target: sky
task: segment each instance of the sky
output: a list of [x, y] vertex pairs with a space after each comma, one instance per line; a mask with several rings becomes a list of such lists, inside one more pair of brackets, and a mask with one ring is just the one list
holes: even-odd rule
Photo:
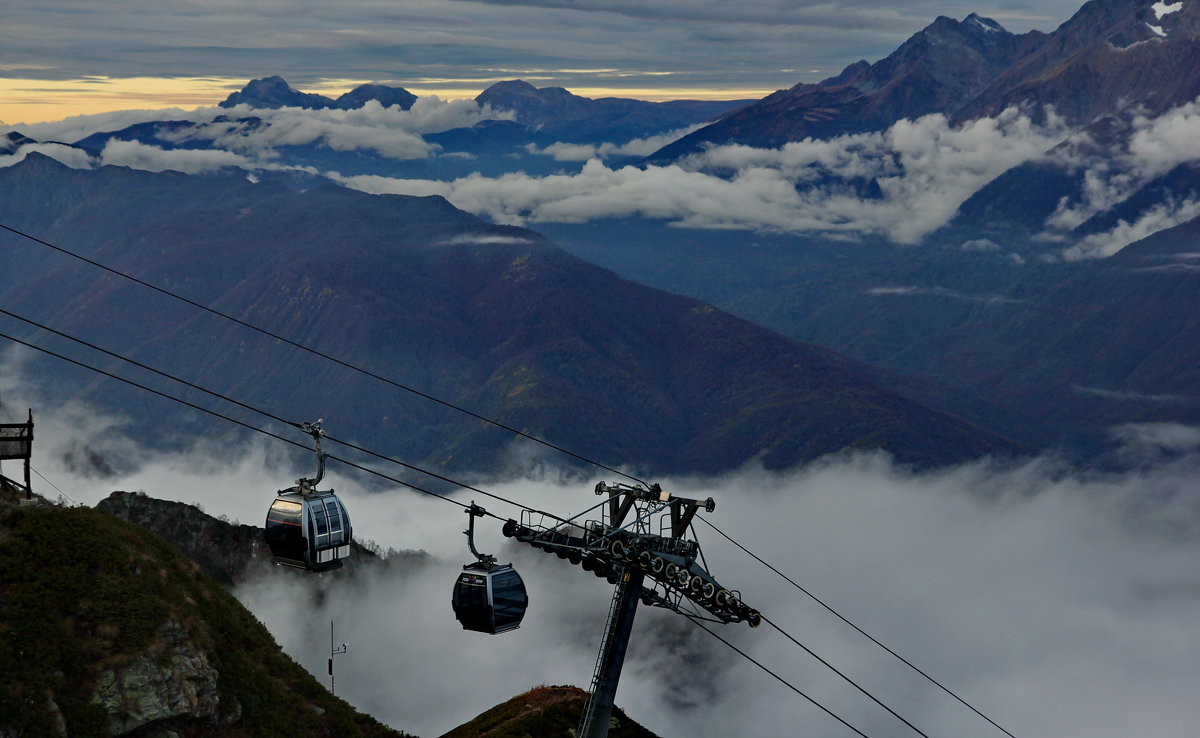
[[881, 59], [940, 14], [960, 19], [972, 12], [995, 19], [1012, 31], [1053, 30], [1080, 7], [1076, 0], [1025, 1], [1021, 0], [913, 0], [906, 2], [803, 0], [662, 0], [652, 3], [629, 0], [306, 0], [130, 0], [117, 4], [92, 0], [14, 0], [0, 5], [0, 121], [10, 126], [115, 110], [213, 105], [253, 78], [279, 74], [300, 90], [336, 95], [366, 81], [400, 85], [418, 94], [454, 98], [471, 97], [495, 81], [520, 78], [539, 86], [563, 86], [585, 96], [614, 95], [658, 100], [687, 98], [756, 99], [774, 90], [830, 77], [854, 61]]
[[[842, 456], [778, 474], [751, 466], [720, 477], [657, 479], [674, 495], [717, 501], [714, 512], [700, 514], [1015, 735], [1069, 738], [1191, 735], [1200, 716], [1200, 644], [1193, 635], [1200, 616], [1200, 500], [1200, 429], [1160, 423], [1115, 429], [1134, 470], [1117, 474], [1077, 472], [1048, 457], [1005, 466], [983, 461], [916, 474], [879, 455]], [[612, 589], [606, 583], [558, 559], [504, 539], [493, 521], [479, 523], [476, 545], [519, 568], [529, 591], [530, 606], [520, 630], [494, 637], [461, 631], [450, 608], [450, 591], [460, 566], [469, 561], [461, 508], [399, 489], [369, 491], [331, 464], [325, 481], [345, 501], [358, 539], [430, 554], [429, 561], [358, 579], [321, 575], [329, 596], [315, 598], [312, 577], [282, 568], [234, 592], [294, 658], [325, 685], [331, 618], [348, 653], [336, 657], [337, 695], [390, 725], [420, 735], [437, 735], [538, 684], [588, 685]], [[267, 442], [224, 448], [213, 439], [184, 452], [162, 453], [141, 448], [122, 434], [133, 419], [108, 416], [79, 405], [51, 406], [31, 379], [37, 368], [16, 352], [0, 354], [1, 417], [23, 416], [28, 404], [38, 408], [34, 486], [39, 493], [90, 506], [117, 489], [200, 505], [208, 513], [258, 525], [277, 490], [313, 468], [311, 454]], [[668, 612], [642, 607], [638, 613], [616, 704], [661, 736], [775, 738], [786, 735], [841, 738], [850, 731], [708, 635]], [[721, 583], [930, 736], [990, 737], [1002, 734], [700, 523], [695, 526], [709, 569]], [[770, 627], [727, 625], [718, 633], [869, 736], [910, 735], [907, 729]], [[573, 477], [547, 471], [537, 476], [480, 482], [481, 488], [562, 516], [595, 505], [594, 483], [612, 474]], [[116, 472], [77, 463], [88, 456], [103, 458]], [[498, 515], [517, 515], [501, 503], [479, 500]]]

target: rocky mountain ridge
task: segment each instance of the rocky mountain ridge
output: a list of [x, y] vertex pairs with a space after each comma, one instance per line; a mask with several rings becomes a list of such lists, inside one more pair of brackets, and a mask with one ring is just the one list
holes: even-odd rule
[[962, 22], [942, 16], [901, 45], [894, 53], [872, 64], [862, 60], [845, 68], [839, 75], [815, 84], [801, 83], [725, 115], [716, 122], [666, 146], [646, 159], [651, 163], [665, 163], [700, 150], [703, 145], [739, 144], [767, 148], [806, 138], [824, 139], [840, 135], [885, 129], [900, 119], [914, 119], [930, 113], [954, 111], [975, 97], [997, 76], [1037, 45], [1043, 36], [1038, 31], [1015, 36], [993, 20], [971, 13]]
[[998, 113], [1010, 105], [1049, 107], [1073, 124], [1087, 124], [1098, 118], [1135, 109], [1151, 117], [1200, 96], [1200, 5], [1193, 0], [1183, 0], [1172, 4], [1143, 2], [1139, 0], [1092, 0], [1008, 69], [954, 115], [959, 121]]
[[230, 94], [219, 106], [227, 109], [244, 104], [252, 108], [272, 108], [292, 107], [308, 109], [336, 109], [345, 110], [361, 108], [368, 101], [375, 101], [384, 107], [398, 106], [402, 109], [409, 110], [418, 97], [402, 88], [373, 83], [361, 85], [335, 99], [318, 94], [299, 92], [279, 76], [270, 76], [250, 81], [242, 90]]
[[512, 111], [521, 125], [565, 141], [618, 141], [682, 128], [707, 121], [750, 102], [746, 100], [718, 101], [694, 100], [678, 100], [658, 102], [612, 97], [592, 99], [576, 95], [561, 87], [537, 88], [521, 79], [494, 83], [475, 98], [478, 103], [499, 111]]
[[825, 139], [844, 134], [885, 129], [900, 120], [932, 113], [946, 114], [954, 124], [995, 115], [1015, 105], [1037, 114], [1061, 116], [1069, 125], [1084, 126], [1101, 117], [1132, 111], [1153, 116], [1200, 96], [1200, 5], [1193, 0], [1154, 4], [1138, 0], [1091, 0], [1052, 33], [1011, 34], [994, 21], [972, 13], [961, 21], [940, 17], [885, 58], [872, 64], [862, 61], [849, 66], [840, 74], [816, 84], [799, 84], [722, 117], [719, 121], [661, 149], [646, 160], [662, 164], [700, 150], [703, 145], [739, 144], [769, 148], [806, 138]]

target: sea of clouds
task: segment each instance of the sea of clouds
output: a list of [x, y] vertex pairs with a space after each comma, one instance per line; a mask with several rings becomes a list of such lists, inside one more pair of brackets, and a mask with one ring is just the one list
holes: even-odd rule
[[[1104, 231], [1076, 238], [1071, 230], [1122, 201], [1174, 167], [1200, 157], [1200, 106], [1191, 102], [1156, 118], [1132, 114], [1119, 146], [1096, 145], [1087, 132], [1071, 131], [1051, 112], [1040, 124], [1018, 109], [953, 127], [942, 114], [898, 122], [885, 131], [794, 142], [770, 150], [737, 145], [714, 146], [667, 166], [618, 166], [610, 160], [649, 154], [695, 127], [630, 141], [587, 144], [561, 142], [516, 153], [522, 156], [549, 157], [565, 165], [562, 173], [537, 176], [518, 171], [496, 176], [476, 174], [450, 179], [407, 179], [368, 174], [353, 176], [278, 161], [281, 146], [315, 145], [338, 151], [360, 151], [383, 160], [435, 159], [443, 153], [422, 135], [510, 116], [466, 100], [448, 101], [424, 96], [408, 111], [371, 102], [360, 110], [201, 108], [191, 111], [129, 111], [79, 117], [31, 126], [21, 132], [39, 141], [0, 158], [0, 166], [10, 166], [35, 150], [75, 167], [114, 165], [202, 174], [233, 168], [250, 171], [292, 169], [323, 175], [356, 189], [379, 194], [441, 195], [462, 209], [500, 223], [520, 225], [618, 218], [664, 219], [683, 227], [771, 231], [848, 239], [879, 236], [900, 244], [915, 244], [950, 221], [961, 204], [1002, 173], [1025, 162], [1042, 160], [1066, 169], [1081, 182], [1077, 196], [1063, 198], [1044, 226], [1048, 253], [1067, 260], [1102, 258], [1149, 234], [1200, 216], [1200, 202], [1187, 198], [1162, 202]], [[131, 124], [170, 119], [195, 123], [166, 135], [178, 148], [165, 148], [134, 141], [112, 140], [95, 159], [65, 144], [97, 132], [118, 130]]]
[[[701, 515], [1018, 736], [1188, 735], [1200, 718], [1200, 644], [1193, 634], [1200, 619], [1200, 429], [1162, 424], [1113, 429], [1140, 468], [1124, 473], [1083, 472], [1044, 457], [1004, 466], [985, 461], [917, 473], [876, 454], [836, 457], [780, 473], [751, 466], [719, 477], [656, 479], [675, 495], [717, 500], [716, 512]], [[479, 523], [477, 545], [518, 566], [530, 591], [530, 609], [520, 630], [494, 637], [460, 630], [449, 605], [450, 589], [460, 566], [469, 560], [461, 508], [402, 488], [380, 489], [331, 464], [326, 482], [343, 496], [358, 536], [386, 548], [426, 550], [429, 561], [356, 579], [321, 574], [328, 596], [315, 599], [310, 576], [289, 569], [239, 588], [235, 594], [267, 625], [284, 649], [325, 684], [331, 619], [349, 652], [336, 658], [337, 694], [392, 726], [423, 735], [437, 735], [538, 684], [588, 685], [612, 587], [559, 559], [503, 539], [494, 520]], [[27, 356], [7, 362], [0, 378], [3, 420], [23, 420], [26, 406], [35, 407], [37, 492], [90, 506], [118, 488], [200, 505], [209, 513], [259, 525], [275, 491], [312, 471], [312, 455], [268, 440], [229, 447], [220, 432], [181, 453], [145, 450], [124, 435], [134, 419], [105, 416], [83, 406], [56, 407], [23, 378], [37, 371]], [[634, 718], [661, 736], [846, 736], [847, 729], [724, 645], [675, 614], [642, 607], [616, 701]], [[712, 574], [787, 631], [931, 736], [990, 736], [1000, 734], [972, 712], [849, 628], [818, 604], [700, 523], [694, 526]], [[770, 627], [710, 626], [767, 667], [869, 735], [905, 735], [908, 729]], [[545, 472], [481, 483], [483, 489], [565, 517], [596, 504], [595, 480], [620, 481], [611, 474]], [[520, 514], [502, 503], [464, 492], [453, 499], [478, 502], [502, 517]]]
[[[639, 217], [670, 220], [686, 227], [756, 229], [841, 236], [883, 235], [899, 243], [914, 243], [949, 220], [962, 202], [986, 183], [1008, 169], [1041, 154], [1066, 134], [1057, 120], [1043, 128], [1013, 109], [994, 119], [983, 119], [955, 128], [940, 114], [897, 123], [887, 131], [789, 143], [775, 150], [739, 146], [716, 146], [673, 165], [610, 168], [597, 157], [587, 162], [579, 173], [541, 176], [517, 173], [496, 177], [473, 175], [447, 182], [399, 179], [367, 175], [341, 178], [348, 186], [379, 194], [442, 195], [462, 209], [505, 223], [519, 225], [542, 222], [584, 222], [593, 219]], [[877, 181], [881, 196], [865, 198], [845, 182]]]

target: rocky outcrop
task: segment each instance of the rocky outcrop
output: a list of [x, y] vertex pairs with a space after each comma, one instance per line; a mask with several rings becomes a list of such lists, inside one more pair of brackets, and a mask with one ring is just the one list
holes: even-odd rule
[[1044, 38], [1042, 33], [1012, 34], [992, 20], [972, 14], [961, 21], [942, 16], [909, 39], [892, 54], [873, 64], [861, 61], [851, 65], [836, 76], [815, 84], [802, 83], [776, 92], [664, 147], [646, 160], [661, 165], [701, 151], [707, 145], [738, 144], [769, 148], [808, 138], [827, 139], [839, 135], [884, 130], [903, 118], [913, 119], [932, 113], [952, 113], [970, 100]]
[[101, 669], [93, 699], [108, 716], [108, 730], [115, 735], [126, 735], [147, 726], [166, 724], [179, 719], [210, 726], [235, 722], [242, 715], [240, 706], [235, 699], [231, 705], [222, 705], [218, 687], [218, 673], [209, 660], [208, 655], [191, 641], [188, 629], [177, 620], [169, 619], [160, 627], [158, 648], [136, 656], [126, 662]]
[[418, 97], [403, 88], [376, 84], [364, 84], [342, 95], [335, 100], [319, 94], [299, 92], [279, 76], [271, 76], [250, 81], [241, 91], [232, 93], [218, 105], [224, 108], [231, 108], [240, 104], [259, 109], [276, 109], [286, 107], [310, 109], [335, 109], [348, 110], [361, 108], [369, 101], [375, 101], [384, 107], [398, 106], [404, 110], [410, 109]]
[[271, 565], [272, 559], [261, 528], [214, 518], [193, 505], [153, 498], [141, 492], [115, 491], [95, 506], [98, 510], [149, 529], [178, 548], [207, 574], [224, 586], [228, 587], [264, 570]]
[[[275, 735], [403, 738], [404, 734], [390, 729], [334, 697], [279, 648], [261, 623], [227, 592], [176, 549], [147, 530], [86, 507], [65, 508], [40, 502], [36, 504], [0, 504], [0, 701], [0, 738], [25, 738], [85, 735], [106, 735], [134, 738]], [[152, 507], [148, 499], [128, 501]]]
[[[148, 529], [180, 550], [206, 574], [227, 588], [264, 576], [268, 576], [277, 570], [262, 528], [210, 516], [194, 505], [154, 498], [142, 492], [115, 491], [95, 506], [97, 510]], [[381, 551], [370, 542], [351, 541], [352, 552], [341, 575], [352, 576], [362, 567], [387, 564], [401, 566], [411, 565], [427, 560], [427, 554], [417, 551]], [[272, 497], [268, 495], [264, 500], [263, 516]]]

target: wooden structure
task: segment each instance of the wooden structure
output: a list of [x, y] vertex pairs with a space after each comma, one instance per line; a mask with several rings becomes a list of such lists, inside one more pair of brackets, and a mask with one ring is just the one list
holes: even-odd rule
[[0, 424], [0, 462], [7, 460], [15, 460], [24, 461], [24, 484], [5, 477], [0, 468], [0, 486], [25, 491], [25, 499], [32, 499], [30, 472], [31, 455], [33, 438], [33, 426], [32, 411], [30, 408], [27, 423]]

